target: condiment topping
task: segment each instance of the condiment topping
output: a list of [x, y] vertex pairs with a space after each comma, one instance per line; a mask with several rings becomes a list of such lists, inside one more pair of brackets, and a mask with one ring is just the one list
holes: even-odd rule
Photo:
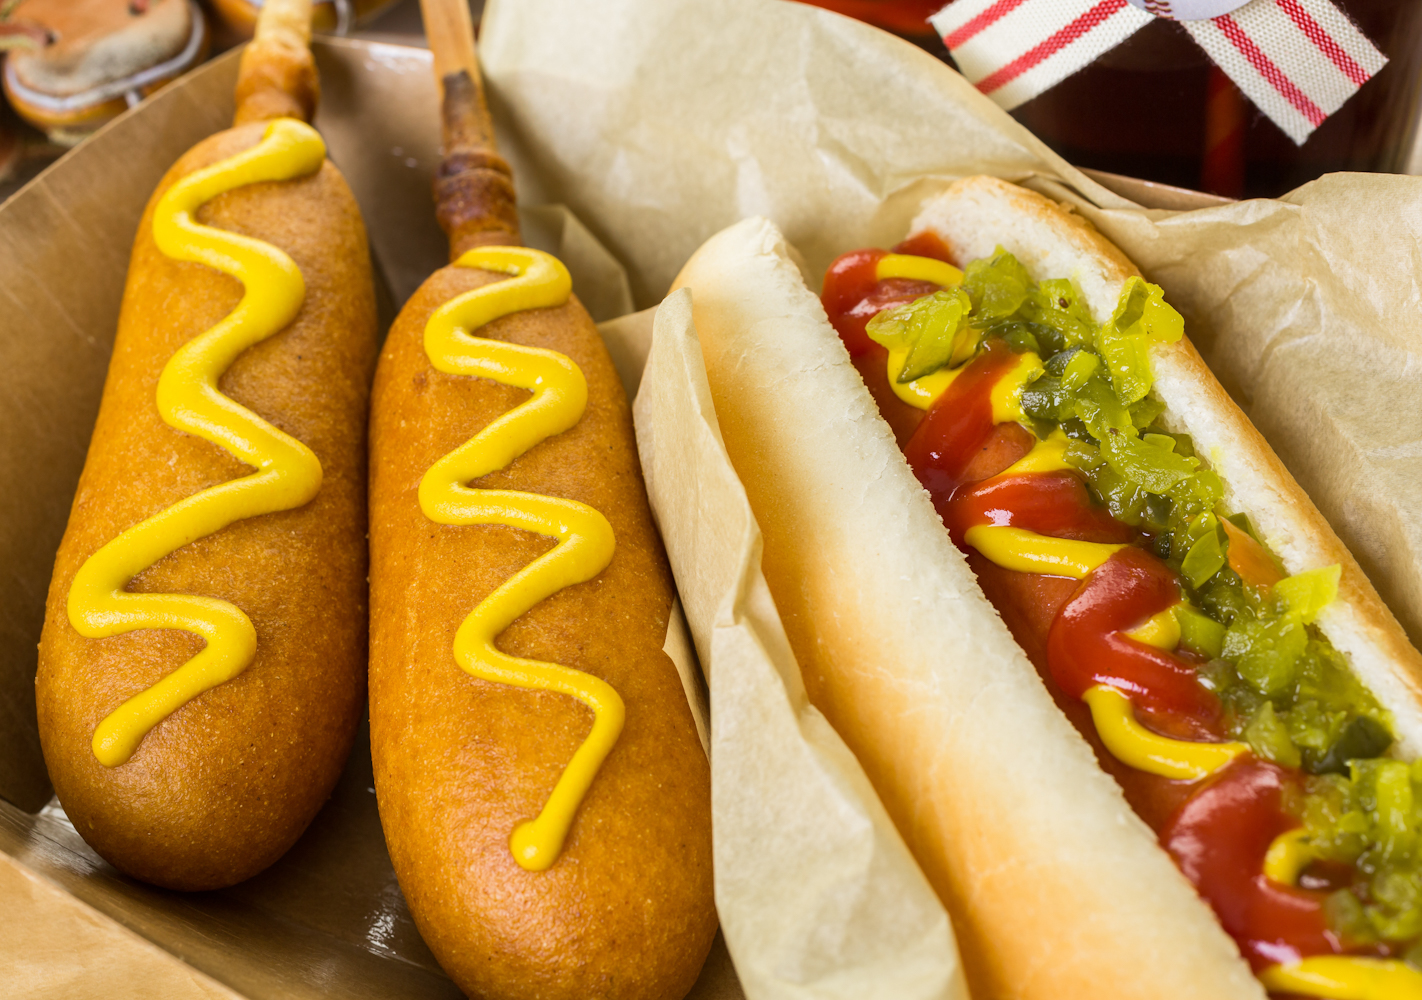
[[463, 254], [455, 264], [513, 276], [454, 298], [432, 314], [425, 331], [425, 350], [434, 368], [449, 374], [486, 378], [533, 392], [531, 398], [507, 412], [429, 469], [418, 490], [421, 509], [431, 520], [448, 525], [500, 524], [556, 538], [558, 544], [515, 574], [480, 603], [457, 630], [453, 650], [455, 660], [467, 673], [485, 680], [568, 695], [584, 703], [595, 714], [591, 731], [568, 763], [539, 815], [514, 829], [509, 844], [516, 862], [527, 870], [545, 870], [557, 860], [580, 803], [623, 728], [626, 708], [616, 690], [600, 679], [563, 665], [510, 656], [494, 646], [495, 638], [527, 610], [564, 588], [593, 579], [610, 563], [614, 548], [613, 530], [604, 516], [593, 508], [575, 501], [515, 491], [470, 488], [467, 484], [506, 466], [547, 438], [573, 427], [583, 416], [588, 390], [581, 370], [570, 358], [557, 352], [472, 336], [468, 333], [500, 317], [525, 310], [556, 307], [568, 301], [572, 279], [560, 261], [544, 252], [518, 247], [482, 247]]
[[206, 646], [174, 672], [127, 701], [100, 722], [93, 737], [93, 751], [101, 763], [112, 768], [128, 761], [149, 731], [189, 700], [243, 672], [256, 653], [257, 637], [248, 615], [227, 601], [201, 595], [133, 593], [124, 589], [135, 576], [181, 546], [212, 534], [241, 519], [302, 506], [318, 492], [322, 477], [321, 465], [309, 448], [219, 392], [217, 381], [241, 352], [290, 325], [306, 297], [303, 276], [289, 256], [270, 244], [195, 222], [198, 207], [225, 192], [254, 183], [286, 180], [314, 173], [325, 159], [324, 142], [311, 126], [292, 119], [274, 120], [257, 146], [182, 178], [165, 193], [154, 211], [153, 232], [158, 248], [170, 258], [206, 264], [238, 279], [246, 289], [240, 303], [225, 319], [178, 350], [162, 371], [157, 390], [157, 407], [166, 424], [216, 444], [257, 471], [199, 492], [128, 529], [93, 554], [77, 572], [68, 596], [68, 619], [86, 637], [99, 638], [147, 628], [184, 630], [204, 638]]
[[[1422, 768], [1379, 758], [1392, 742], [1387, 716], [1312, 622], [1337, 592], [1338, 566], [1285, 577], [1244, 516], [1222, 511], [1223, 483], [1194, 453], [1190, 439], [1158, 425], [1165, 407], [1151, 396], [1150, 345], [1180, 339], [1184, 324], [1155, 285], [1130, 277], [1109, 320], [1096, 325], [1071, 280], [1033, 281], [1015, 257], [1001, 250], [956, 274], [938, 270], [947, 248], [922, 236], [892, 255], [862, 250], [836, 260], [826, 277], [824, 305], [835, 326], [883, 406], [894, 397], [924, 412], [903, 448], [956, 544], [963, 547], [1030, 657], [1060, 691], [1089, 704], [1095, 736], [1128, 770], [1127, 797], [1142, 804], [1176, 861], [1214, 908], [1271, 990], [1363, 1000], [1422, 996], [1422, 975], [1396, 957], [1421, 957], [1422, 897]], [[932, 259], [917, 268], [902, 261], [919, 248]]]
[[1160, 840], [1186, 875], [1212, 905], [1224, 928], [1240, 943], [1241, 949], [1256, 970], [1276, 964], [1295, 964], [1304, 956], [1329, 954], [1341, 949], [1339, 940], [1327, 927], [1324, 913], [1325, 893], [1276, 882], [1265, 874], [1265, 859], [1275, 839], [1298, 823], [1282, 809], [1282, 793], [1293, 776], [1277, 766], [1247, 755], [1230, 766], [1186, 803], [1163, 832]]

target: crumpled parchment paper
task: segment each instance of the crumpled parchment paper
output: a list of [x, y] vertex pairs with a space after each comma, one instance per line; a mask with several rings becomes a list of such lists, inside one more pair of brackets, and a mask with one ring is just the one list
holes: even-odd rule
[[[953, 177], [989, 172], [1071, 203], [1122, 247], [1185, 315], [1191, 337], [1357, 556], [1414, 640], [1422, 639], [1422, 335], [1418, 285], [1422, 179], [1359, 174], [1329, 176], [1277, 201], [1244, 202], [1181, 212], [1143, 209], [1070, 167], [945, 65], [907, 43], [829, 12], [779, 0], [604, 0], [493, 0], [486, 10], [481, 49], [502, 137], [530, 201], [563, 202], [625, 263], [637, 305], [655, 306], [685, 259], [709, 236], [749, 214], [766, 215], [802, 250], [812, 285], [838, 252], [898, 241], [919, 205]], [[902, 861], [903, 849], [854, 761], [809, 705], [759, 570], [759, 534], [720, 446], [684, 297], [663, 304], [636, 408], [646, 471], [698, 651], [710, 680], [718, 903], [728, 943], [749, 997], [961, 997], [961, 975], [945, 924]]]

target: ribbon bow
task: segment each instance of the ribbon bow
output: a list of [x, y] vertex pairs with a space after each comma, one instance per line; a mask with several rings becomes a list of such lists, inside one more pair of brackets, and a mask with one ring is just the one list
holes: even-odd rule
[[1176, 19], [1249, 99], [1299, 145], [1388, 61], [1330, 0], [955, 0], [930, 19], [966, 78], [1008, 111], [1037, 96], [1127, 39], [1155, 16]]

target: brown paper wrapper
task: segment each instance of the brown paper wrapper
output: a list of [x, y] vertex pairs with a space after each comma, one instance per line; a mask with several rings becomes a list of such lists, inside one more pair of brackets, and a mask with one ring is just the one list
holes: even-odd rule
[[[764, 0], [610, 0], [593, 7], [570, 0], [494, 0], [485, 11], [483, 61], [515, 158], [540, 178], [540, 197], [565, 203], [627, 265], [638, 306], [655, 305], [684, 261], [706, 238], [747, 215], [766, 215], [803, 253], [811, 285], [841, 251], [897, 243], [919, 206], [953, 178], [983, 172], [1025, 184], [1075, 206], [1126, 251], [1185, 315], [1191, 337], [1358, 557], [1415, 641], [1422, 635], [1422, 367], [1422, 333], [1413, 250], [1422, 217], [1422, 180], [1346, 174], [1325, 178], [1281, 200], [1233, 204], [1131, 181], [1111, 185], [1158, 208], [1149, 211], [1064, 162], [945, 65], [898, 39], [825, 11]], [[758, 998], [963, 995], [954, 947], [857, 765], [810, 706], [759, 570], [759, 532], [721, 446], [684, 293], [663, 302], [635, 410], [645, 472], [710, 689], [717, 898], [726, 937], [748, 996]]]
[[565, 203], [627, 267], [638, 308], [656, 304], [687, 257], [709, 236], [748, 215], [766, 215], [804, 255], [813, 284], [838, 252], [898, 242], [919, 205], [952, 178], [981, 172], [1020, 182], [1075, 205], [1166, 290], [1206, 359], [1353, 551], [1415, 643], [1422, 640], [1422, 423], [1411, 416], [1422, 411], [1422, 331], [1415, 248], [1422, 225], [1422, 179], [1376, 174], [1333, 174], [1279, 199], [1228, 204], [1135, 181], [1128, 190], [1156, 205], [1212, 204], [1190, 212], [1146, 210], [1073, 168], [937, 59], [896, 37], [823, 10], [770, 0], [610, 0], [593, 6], [569, 0], [492, 0], [485, 13], [480, 46], [499, 118], [515, 124], [504, 139], [525, 175], [537, 176], [537, 200]]

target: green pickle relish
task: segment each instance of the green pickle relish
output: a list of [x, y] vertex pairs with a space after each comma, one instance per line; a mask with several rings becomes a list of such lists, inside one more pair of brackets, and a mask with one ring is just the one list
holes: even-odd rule
[[[882, 345], [908, 351], [898, 381], [906, 382], [967, 363], [984, 341], [1001, 337], [1015, 352], [1035, 352], [1044, 366], [1022, 390], [1020, 404], [1039, 439], [1059, 430], [1068, 437], [1064, 459], [1084, 475], [1090, 492], [1120, 521], [1139, 530], [1142, 543], [1180, 575], [1184, 595], [1176, 613], [1183, 647], [1195, 655], [1201, 682], [1221, 699], [1229, 736], [1247, 743], [1256, 756], [1303, 773], [1285, 804], [1303, 823], [1319, 871], [1346, 865], [1350, 876], [1333, 887], [1326, 910], [1332, 928], [1349, 943], [1406, 942], [1422, 937], [1422, 761], [1410, 765], [1383, 756], [1394, 743], [1390, 718], [1314, 622], [1336, 595], [1339, 567], [1308, 571], [1264, 586], [1246, 581], [1230, 564], [1231, 534], [1253, 540], [1276, 566], [1245, 514], [1223, 510], [1223, 482], [1195, 452], [1190, 436], [1171, 432], [1159, 424], [1165, 406], [1151, 395], [1150, 344], [1180, 340], [1184, 321], [1164, 300], [1161, 289], [1137, 277], [1128, 279], [1113, 315], [1101, 326], [1093, 321], [1074, 282], [1066, 278], [1034, 282], [1017, 259], [999, 247], [992, 256], [967, 264], [962, 285], [880, 313], [867, 326], [869, 336]], [[1422, 968], [1421, 941], [1406, 952], [1409, 962]]]

